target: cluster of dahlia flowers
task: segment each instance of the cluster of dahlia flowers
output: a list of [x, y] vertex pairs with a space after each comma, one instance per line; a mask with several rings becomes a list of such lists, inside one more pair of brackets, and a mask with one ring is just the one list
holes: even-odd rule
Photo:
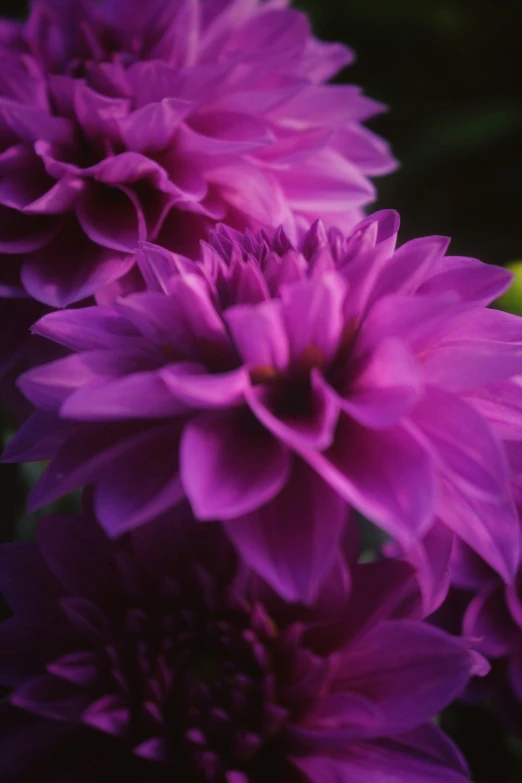
[[[487, 307], [508, 288], [511, 274], [474, 259], [447, 255], [448, 239], [434, 236], [397, 244], [399, 217], [390, 209], [366, 216], [361, 209], [375, 198], [371, 176], [389, 173], [396, 164], [386, 144], [361, 123], [384, 108], [353, 86], [328, 83], [354, 56], [345, 46], [317, 41], [304, 14], [275, 0], [35, 0], [24, 22], [0, 22], [0, 319], [3, 341], [0, 378], [4, 403], [23, 421], [4, 452], [4, 462], [47, 462], [30, 492], [28, 510], [39, 510], [76, 491], [83, 495], [78, 514], [48, 513], [38, 519], [35, 540], [0, 546], [0, 589], [12, 613], [0, 626], [0, 683], [8, 689], [0, 707], [0, 779], [5, 783], [107, 781], [213, 783], [466, 783], [466, 761], [433, 720], [451, 701], [509, 692], [513, 727], [522, 726], [522, 578], [519, 513], [522, 484], [522, 320]], [[379, 527], [387, 543], [377, 551], [363, 551], [358, 528]]]

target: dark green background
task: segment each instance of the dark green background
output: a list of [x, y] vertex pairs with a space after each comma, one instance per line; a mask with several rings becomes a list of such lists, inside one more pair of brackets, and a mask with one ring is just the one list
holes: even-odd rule
[[[368, 94], [390, 106], [390, 112], [372, 121], [371, 127], [390, 141], [402, 167], [394, 174], [376, 181], [380, 192], [377, 207], [394, 207], [402, 214], [401, 240], [430, 233], [453, 236], [452, 253], [475, 256], [499, 265], [522, 258], [522, 229], [520, 217], [522, 202], [522, 0], [320, 0], [299, 0], [297, 5], [310, 13], [317, 36], [348, 43], [358, 54], [357, 62], [340, 75], [340, 80], [362, 85]], [[445, 728], [457, 739], [472, 766], [477, 783], [521, 783], [522, 759], [517, 742], [507, 738], [485, 708], [453, 707], [444, 717]], [[17, 466], [2, 467], [3, 537], [7, 537], [22, 513], [24, 483]], [[26, 5], [16, 0], [0, 0], [1, 14], [22, 16]]]

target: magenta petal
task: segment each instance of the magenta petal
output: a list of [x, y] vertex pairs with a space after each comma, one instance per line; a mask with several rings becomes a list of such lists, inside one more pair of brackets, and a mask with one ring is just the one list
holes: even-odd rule
[[149, 104], [133, 112], [119, 121], [122, 137], [127, 149], [142, 153], [154, 153], [166, 148], [171, 140], [179, 124], [194, 108], [194, 102], [165, 97], [161, 102]]
[[88, 240], [80, 229], [73, 224], [67, 233], [62, 233], [45, 247], [28, 255], [21, 272], [23, 285], [31, 296], [53, 307], [64, 307], [74, 302], [87, 298], [112, 281], [124, 275], [134, 263], [133, 258], [97, 245]]
[[74, 208], [85, 186], [84, 182], [78, 178], [70, 177], [63, 177], [65, 178], [57, 182], [45, 193], [26, 206], [24, 210], [26, 214], [42, 214], [50, 215], [66, 213]]
[[37, 410], [22, 424], [7, 445], [2, 455], [2, 462], [14, 462], [23, 461], [28, 462], [48, 460], [54, 456], [69, 434], [70, 424], [59, 419], [55, 414]]
[[186, 412], [187, 406], [173, 394], [158, 371], [142, 372], [129, 373], [123, 377], [108, 380], [102, 379], [92, 385], [83, 386], [74, 391], [62, 404], [60, 412], [62, 417], [79, 421], [111, 421], [129, 419], [156, 419], [179, 416]]
[[330, 212], [334, 213], [339, 212], [344, 213], [351, 208], [358, 207], [373, 200], [375, 191], [371, 184], [356, 166], [331, 149], [326, 148], [310, 157], [298, 167], [277, 171], [277, 180], [293, 210], [318, 215]]
[[470, 603], [466, 611], [463, 621], [462, 632], [469, 638], [474, 640], [474, 647], [487, 657], [502, 657], [509, 654], [520, 631], [513, 619], [506, 604], [505, 591], [505, 585], [494, 580], [490, 585], [486, 586]]
[[98, 245], [125, 253], [133, 253], [137, 247], [139, 241], [147, 238], [143, 214], [136, 197], [130, 190], [123, 188], [110, 188], [101, 186], [90, 187], [83, 195], [78, 204], [76, 211], [78, 221], [88, 237]]
[[392, 295], [385, 296], [376, 301], [362, 323], [358, 343], [360, 350], [374, 347], [387, 338], [395, 337], [404, 341], [414, 353], [422, 352], [438, 341], [446, 334], [451, 331], [453, 318], [461, 316], [466, 310], [456, 307], [455, 297], [452, 293], [439, 297]]
[[60, 720], [76, 720], [89, 703], [89, 696], [88, 691], [81, 689], [73, 684], [49, 674], [44, 674], [37, 678], [30, 680], [15, 691], [11, 698], [11, 702], [16, 706], [43, 717]]
[[225, 312], [224, 317], [233, 337], [236, 346], [243, 360], [252, 372], [277, 372], [285, 370], [289, 361], [289, 346], [280, 303], [276, 301], [269, 301], [255, 305], [240, 305], [231, 307]]
[[105, 475], [108, 467], [117, 465], [120, 459], [124, 460], [126, 452], [136, 447], [146, 450], [149, 444], [154, 442], [156, 434], [163, 433], [170, 434], [176, 443], [178, 429], [176, 424], [161, 424], [153, 426], [148, 422], [145, 426], [123, 423], [94, 425], [76, 434], [72, 426], [71, 435], [57, 453], [55, 457], [34, 486], [29, 499], [29, 505], [32, 509], [40, 507], [56, 499]]
[[432, 269], [431, 273], [419, 289], [420, 294], [438, 295], [450, 290], [458, 292], [462, 301], [470, 302], [484, 306], [489, 305], [508, 288], [512, 280], [512, 274], [507, 270], [492, 264], [486, 264], [475, 259], [464, 257], [455, 257], [449, 256], [444, 258], [444, 262]]
[[125, 737], [128, 732], [130, 719], [127, 706], [125, 701], [121, 696], [111, 695], [107, 695], [90, 704], [84, 711], [81, 718], [84, 723], [108, 734], [120, 737]]
[[31, 252], [47, 245], [59, 231], [60, 225], [57, 218], [45, 215], [27, 216], [18, 211], [0, 205], [0, 252], [17, 254]]
[[[137, 357], [132, 352], [93, 350], [67, 356], [52, 362], [38, 366], [22, 375], [17, 383], [27, 398], [41, 408], [52, 410], [62, 405], [71, 394], [77, 391], [81, 398], [90, 391], [92, 384], [93, 400], [93, 413], [96, 418], [96, 406], [105, 384], [114, 379], [118, 379], [125, 384], [129, 375], [141, 369], [140, 365], [147, 369], [148, 363], [144, 357]], [[145, 379], [154, 374], [142, 373]], [[154, 386], [154, 378], [149, 385]], [[134, 379], [131, 375], [130, 385]]]
[[507, 350], [503, 351], [501, 346], [474, 345], [457, 343], [437, 346], [433, 351], [427, 351], [422, 358], [422, 370], [427, 382], [434, 385], [458, 394], [472, 393], [477, 389], [508, 379], [512, 376], [522, 373], [522, 359], [520, 345], [506, 346]]
[[[522, 376], [519, 375], [497, 384], [493, 384], [484, 389], [477, 390], [471, 399], [473, 406], [479, 410], [485, 418], [493, 424], [498, 436], [508, 440], [519, 439], [522, 435]], [[520, 461], [521, 469], [516, 471], [522, 473], [522, 461]]]
[[383, 715], [383, 725], [377, 728], [376, 737], [385, 733], [391, 735], [410, 730], [427, 721], [462, 693], [477, 665], [473, 652], [467, 649], [463, 642], [433, 627], [408, 620], [396, 620], [382, 623], [360, 639], [359, 643], [351, 646], [342, 657], [336, 677], [336, 692], [354, 691], [374, 702]]
[[96, 685], [100, 677], [99, 666], [99, 661], [95, 652], [91, 651], [81, 651], [64, 655], [47, 666], [47, 671], [58, 678], [79, 686], [83, 688], [91, 687]]
[[407, 545], [420, 536], [433, 519], [435, 494], [435, 471], [431, 456], [407, 430], [397, 427], [384, 430], [367, 430], [345, 415], [341, 415], [333, 445], [323, 453], [301, 451], [304, 459], [333, 487], [350, 503], [373, 522], [380, 525], [395, 538]]
[[227, 408], [242, 403], [249, 382], [248, 373], [243, 367], [227, 373], [208, 374], [203, 366], [179, 364], [166, 366], [160, 373], [161, 378], [175, 400], [189, 407], [202, 408]]
[[[258, 224], [270, 226], [275, 228], [281, 225], [293, 225], [294, 220], [287, 200], [275, 177], [268, 172], [263, 172], [253, 165], [243, 162], [228, 165], [223, 167], [209, 170], [206, 175], [209, 182], [216, 185], [222, 198], [233, 208]], [[245, 200], [245, 193], [250, 195]]]
[[485, 498], [492, 498], [508, 495], [508, 467], [506, 455], [493, 430], [485, 419], [466, 402], [455, 395], [433, 387], [428, 387], [412, 415], [413, 420], [424, 434], [443, 472], [451, 477], [452, 482]]
[[470, 779], [464, 762], [455, 746], [443, 734], [439, 728], [431, 724], [427, 724], [412, 732], [392, 738], [355, 743], [345, 749], [343, 753], [335, 758], [316, 756], [293, 758], [293, 762], [307, 777], [313, 783], [378, 783], [434, 783], [469, 783]]
[[49, 112], [30, 105], [25, 105], [21, 102], [0, 97], [0, 117], [8, 128], [18, 137], [31, 144], [41, 139], [45, 139], [51, 143], [69, 145], [73, 142], [75, 129], [73, 123], [65, 118], [52, 116]]
[[131, 295], [120, 301], [120, 306], [124, 308], [128, 318], [133, 320], [138, 329], [153, 342], [166, 346], [167, 351], [171, 350], [174, 357], [185, 356], [195, 360], [208, 356], [212, 360], [229, 349], [230, 341], [224, 324], [214, 305], [207, 285], [203, 278], [193, 274], [188, 274], [181, 278], [176, 278], [171, 281], [170, 288], [171, 295], [167, 297], [156, 292], [148, 292]]
[[423, 616], [429, 616], [442, 604], [446, 597], [449, 589], [452, 572], [450, 568], [450, 559], [452, 552], [454, 540], [454, 534], [449, 528], [437, 520], [422, 540], [412, 545], [405, 554], [407, 561], [417, 569], [417, 577], [423, 600]]
[[406, 346], [399, 340], [391, 338], [382, 342], [375, 350], [357, 378], [351, 385], [346, 396], [338, 401], [341, 407], [362, 425], [374, 428], [385, 428], [397, 424], [410, 410], [420, 395], [420, 374], [418, 364]]
[[182, 482], [196, 516], [202, 520], [233, 519], [255, 510], [271, 500], [286, 484], [290, 468], [290, 457], [287, 449], [261, 427], [250, 413], [242, 409], [218, 413], [205, 413], [187, 424], [182, 437], [180, 459]]
[[233, 113], [222, 110], [217, 114], [207, 113], [197, 120], [192, 121], [191, 126], [185, 125], [180, 127], [176, 142], [177, 153], [195, 157], [198, 161], [204, 165], [205, 157], [214, 162], [217, 156], [239, 155], [251, 153], [264, 147], [272, 142], [274, 137], [268, 131], [265, 124], [247, 115]]
[[[120, 142], [119, 120], [129, 114], [130, 100], [123, 98], [114, 98], [97, 93], [84, 81], [76, 80], [74, 86], [74, 108], [77, 119], [81, 127], [89, 139], [94, 142], [105, 139], [110, 142], [115, 143]], [[38, 137], [48, 139], [47, 135]]]
[[415, 293], [433, 268], [440, 268], [444, 263], [442, 259], [450, 241], [446, 237], [434, 236], [411, 240], [403, 245], [393, 253], [385, 264], [373, 289], [372, 296], [373, 301], [388, 294], [411, 294]]
[[248, 387], [246, 391], [246, 399], [252, 411], [259, 421], [279, 439], [290, 447], [299, 450], [324, 450], [331, 446], [339, 414], [339, 402], [331, 393], [317, 370], [312, 375], [310, 388], [306, 393], [306, 400], [291, 400], [282, 412], [280, 408], [280, 395], [277, 389], [273, 392], [269, 385]]
[[338, 621], [337, 635], [348, 644], [358, 637], [362, 637], [386, 619], [402, 616], [401, 608], [412, 592], [412, 588], [416, 588], [414, 571], [410, 565], [402, 560], [390, 559], [360, 564], [352, 569], [352, 587], [351, 598], [344, 616]]
[[285, 487], [271, 502], [239, 519], [227, 522], [225, 529], [245, 562], [262, 577], [287, 601], [298, 601], [311, 604], [332, 565], [347, 516], [347, 508], [345, 502], [304, 464], [298, 460], [294, 460], [291, 474]]
[[369, 130], [354, 123], [337, 129], [333, 139], [333, 144], [336, 150], [356, 164], [364, 174], [374, 176], [383, 175], [395, 170], [399, 164], [392, 156], [389, 145], [381, 138]]
[[491, 499], [486, 499], [475, 496], [469, 492], [464, 493], [448, 480], [442, 479], [439, 486], [437, 507], [438, 515], [444, 523], [472, 549], [478, 554], [508, 583], [512, 581], [518, 568], [520, 558], [519, 535], [519, 524], [516, 510], [512, 499], [508, 496]]
[[323, 274], [319, 279], [284, 286], [281, 292], [283, 316], [290, 346], [291, 356], [294, 361], [307, 361], [307, 352], [312, 351], [320, 357], [321, 366], [327, 366], [334, 356], [338, 348], [344, 326], [343, 304], [346, 294], [346, 284], [342, 277], [334, 272]]
[[92, 349], [117, 349], [123, 346], [136, 347], [144, 342], [139, 331], [116, 308], [98, 305], [94, 307], [86, 307], [53, 312], [46, 315], [38, 321], [31, 329], [32, 333], [39, 335], [76, 351], [80, 351]]
[[110, 536], [116, 537], [158, 516], [174, 506], [184, 497], [184, 491], [179, 478], [178, 459], [178, 432], [171, 426], [164, 426], [147, 437], [147, 433], [130, 443], [122, 460], [109, 465], [98, 479], [94, 494], [94, 505], [97, 517]]

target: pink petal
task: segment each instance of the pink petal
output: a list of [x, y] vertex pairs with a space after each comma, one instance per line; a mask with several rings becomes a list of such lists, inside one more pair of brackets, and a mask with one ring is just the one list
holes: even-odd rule
[[165, 98], [159, 102], [152, 102], [133, 112], [119, 121], [123, 141], [128, 149], [140, 153], [146, 153], [151, 154], [165, 149], [169, 144], [178, 126], [182, 121], [194, 108], [194, 102], [172, 98]]
[[62, 417], [79, 421], [113, 421], [131, 419], [158, 419], [179, 416], [186, 412], [188, 406], [174, 396], [158, 371], [139, 371], [112, 379], [99, 378], [94, 384], [83, 385], [67, 397], [61, 407], [60, 413]]
[[469, 492], [465, 493], [449, 481], [443, 478], [440, 482], [438, 490], [437, 511], [442, 521], [476, 552], [508, 583], [512, 581], [517, 571], [520, 556], [519, 537], [519, 523], [513, 501], [510, 496], [501, 496], [494, 500], [481, 498]]
[[186, 365], [182, 363], [177, 365], [171, 365], [163, 369], [159, 374], [175, 399], [184, 405], [196, 408], [226, 408], [234, 406], [242, 402], [249, 382], [247, 371], [243, 368], [220, 374], [208, 374], [204, 367], [196, 365]]
[[89, 188], [83, 195], [78, 205], [76, 212], [78, 220], [82, 228], [90, 239], [97, 244], [108, 248], [126, 253], [133, 253], [136, 249], [139, 241], [146, 239], [146, 227], [144, 221], [143, 213], [135, 196], [131, 191], [124, 188], [111, 188], [98, 186]]
[[[281, 400], [281, 392], [277, 389], [271, 390], [270, 385], [246, 387], [246, 399], [252, 411], [259, 421], [279, 439], [291, 448], [321, 450], [327, 449], [332, 443], [339, 414], [339, 403], [329, 391], [318, 373], [313, 372], [309, 390], [304, 391], [299, 399], [292, 398]], [[296, 390], [294, 397], [301, 393]]]
[[276, 301], [268, 301], [254, 306], [248, 305], [238, 305], [228, 308], [224, 314], [224, 318], [229, 328], [237, 348], [244, 362], [249, 368], [252, 373], [261, 372], [281, 372], [285, 370], [289, 362], [289, 346], [280, 303]]
[[323, 275], [321, 279], [286, 285], [280, 292], [283, 304], [282, 311], [289, 342], [292, 359], [296, 362], [307, 361], [307, 352], [311, 350], [318, 353], [320, 366], [327, 367], [338, 349], [344, 326], [343, 305], [346, 294], [346, 286], [344, 281], [338, 274], [331, 272]]
[[88, 239], [75, 221], [71, 221], [67, 228], [45, 247], [28, 255], [22, 268], [22, 281], [28, 293], [36, 299], [54, 307], [63, 307], [90, 296], [110, 282], [124, 275], [134, 263], [132, 256], [97, 246]]
[[241, 409], [236, 409], [228, 412], [203, 414], [186, 425], [181, 442], [180, 462], [182, 483], [197, 517], [204, 520], [223, 519], [232, 519], [255, 510], [270, 501], [286, 484], [290, 467], [290, 458], [287, 450], [258, 424], [252, 415]]
[[509, 654], [520, 631], [510, 615], [505, 596], [505, 586], [501, 583], [494, 581], [488, 585], [470, 602], [463, 619], [462, 632], [469, 638], [474, 640], [474, 647], [487, 657], [502, 657]]
[[483, 306], [489, 305], [508, 288], [512, 280], [512, 276], [509, 271], [493, 264], [486, 264], [472, 258], [447, 256], [440, 265], [435, 266], [419, 289], [419, 294], [439, 295], [450, 290], [458, 292], [462, 301], [471, 302]]
[[471, 491], [485, 498], [503, 497], [509, 495], [508, 482], [508, 466], [505, 452], [487, 421], [462, 399], [435, 387], [428, 387], [412, 415], [412, 419], [425, 435], [429, 445], [443, 472], [450, 477], [452, 482], [462, 487], [464, 491]]
[[339, 405], [351, 416], [361, 424], [373, 428], [386, 428], [394, 425], [406, 416], [421, 394], [419, 368], [414, 358], [406, 346], [398, 339], [390, 338], [383, 341], [377, 348], [360, 374], [350, 386], [346, 395], [339, 398]]
[[334, 488], [359, 511], [406, 545], [420, 536], [433, 520], [435, 493], [435, 472], [431, 456], [408, 431], [399, 427], [382, 430], [367, 430], [346, 416], [341, 415], [333, 445], [323, 453], [301, 451], [304, 459]]
[[239, 519], [227, 522], [225, 529], [245, 562], [262, 577], [287, 601], [298, 601], [309, 604], [313, 601], [325, 577], [331, 568], [342, 531], [346, 520], [347, 510], [345, 502], [304, 464], [298, 460], [294, 460], [292, 470], [286, 486], [271, 502]]

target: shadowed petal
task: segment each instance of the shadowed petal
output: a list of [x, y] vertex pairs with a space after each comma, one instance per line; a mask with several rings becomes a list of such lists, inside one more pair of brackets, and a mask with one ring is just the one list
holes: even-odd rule
[[273, 500], [257, 510], [237, 520], [227, 522], [225, 528], [244, 561], [259, 574], [287, 601], [312, 602], [335, 557], [337, 546], [346, 521], [347, 511], [346, 504], [325, 482], [314, 474], [308, 466], [298, 460], [294, 460], [291, 474], [285, 487]]
[[488, 664], [466, 648], [462, 640], [451, 636], [429, 625], [421, 625], [405, 619], [382, 623], [374, 630], [365, 635], [343, 655], [336, 677], [335, 691], [339, 693], [356, 691], [377, 705], [383, 716], [383, 724], [375, 729], [374, 736], [391, 735], [412, 729], [429, 719], [457, 697], [464, 689], [471, 675], [488, 671]]
[[458, 783], [469, 783], [470, 778], [465, 764], [457, 749], [442, 733], [436, 726], [428, 724], [412, 732], [393, 738], [357, 743], [345, 750], [340, 758], [313, 756], [306, 758], [294, 758], [293, 762], [304, 772], [313, 783], [384, 783]]
[[250, 413], [241, 408], [227, 412], [203, 414], [186, 425], [181, 442], [180, 462], [182, 483], [197, 517], [204, 520], [223, 519], [232, 519], [253, 511], [271, 500], [284, 486], [288, 478], [290, 458], [287, 449], [261, 427]]
[[362, 425], [373, 428], [385, 428], [397, 424], [411, 409], [421, 393], [419, 367], [409, 350], [401, 341], [391, 338], [379, 344], [357, 378], [350, 386], [345, 396], [339, 398], [339, 405], [352, 417]]
[[382, 430], [368, 430], [341, 414], [333, 445], [323, 453], [302, 451], [303, 458], [333, 487], [350, 503], [362, 513], [406, 545], [420, 535], [432, 521], [434, 510], [434, 465], [430, 455], [408, 431], [398, 427]]

